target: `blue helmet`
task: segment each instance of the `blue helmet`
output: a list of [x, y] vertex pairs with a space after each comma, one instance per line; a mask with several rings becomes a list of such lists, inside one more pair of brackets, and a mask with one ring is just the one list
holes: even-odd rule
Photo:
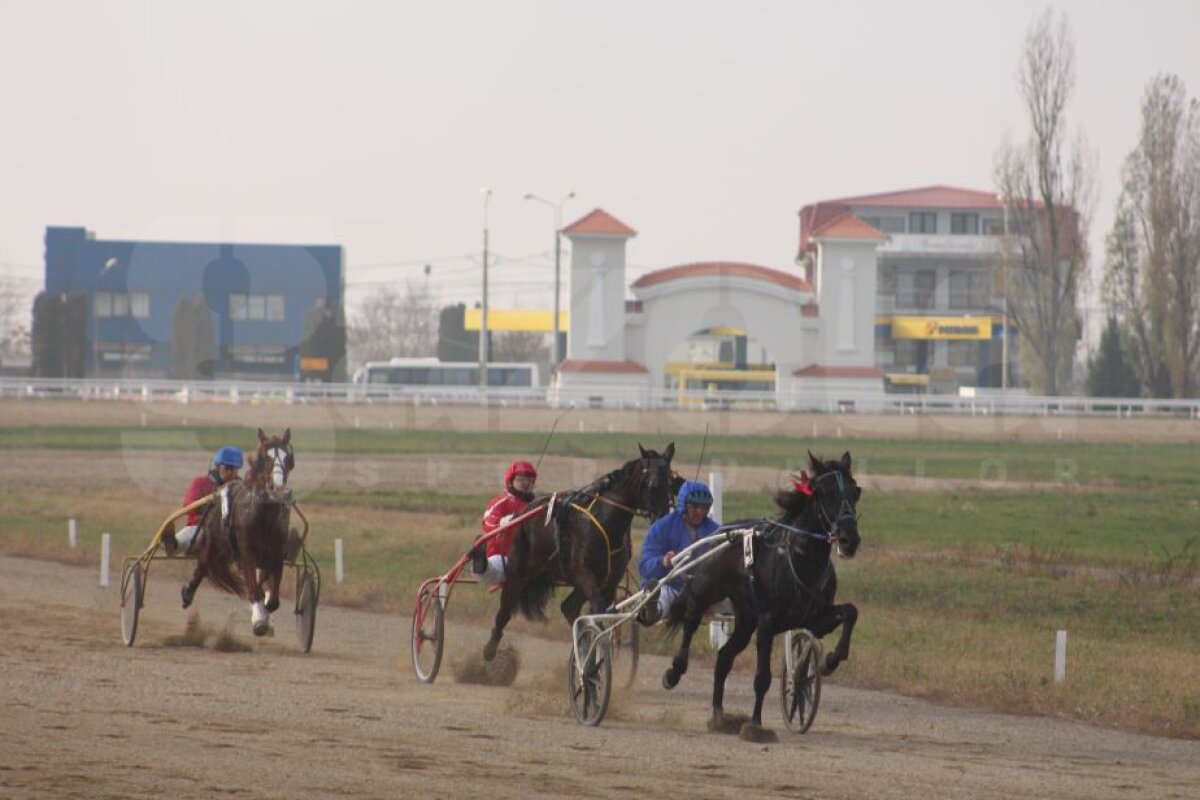
[[680, 495], [681, 505], [711, 506], [714, 501], [712, 493], [704, 483], [697, 481], [688, 481], [681, 488]]
[[235, 447], [229, 446], [223, 446], [215, 454], [213, 460], [213, 466], [224, 466], [240, 470], [243, 466], [243, 455], [241, 450]]

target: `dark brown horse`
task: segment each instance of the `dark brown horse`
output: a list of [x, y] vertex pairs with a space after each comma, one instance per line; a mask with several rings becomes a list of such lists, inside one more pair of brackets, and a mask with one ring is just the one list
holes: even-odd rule
[[287, 486], [287, 479], [295, 464], [289, 429], [281, 436], [267, 436], [259, 428], [257, 452], [247, 457], [248, 467], [244, 477], [223, 487], [219, 500], [207, 509], [197, 534], [197, 565], [192, 578], [182, 589], [183, 608], [189, 607], [200, 584], [206, 576], [221, 589], [245, 598], [251, 605], [253, 632], [260, 637], [269, 631], [269, 613], [279, 608], [281, 581], [290, 520], [291, 493]]
[[569, 623], [576, 620], [585, 602], [590, 602], [593, 613], [601, 613], [611, 605], [631, 557], [630, 525], [636, 513], [645, 513], [653, 520], [670, 511], [671, 463], [675, 448], [671, 442], [662, 454], [639, 447], [640, 456], [582, 489], [554, 496], [554, 508], [549, 497], [541, 497], [528, 507], [545, 511], [526, 520], [517, 531], [507, 563], [499, 610], [483, 654], [486, 661], [493, 658], [509, 619], [518, 608], [529, 619], [545, 619], [544, 609], [555, 584], [571, 585], [572, 591], [559, 606]]

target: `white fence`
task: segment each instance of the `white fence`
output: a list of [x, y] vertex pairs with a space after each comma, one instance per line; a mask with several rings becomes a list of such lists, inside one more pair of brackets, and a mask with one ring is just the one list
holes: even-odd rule
[[[633, 389], [619, 385], [587, 388], [586, 396], [573, 399], [574, 405], [609, 408], [819, 412], [824, 413], [925, 414], [1146, 417], [1200, 420], [1200, 400], [1165, 400], [1077, 397], [1039, 397], [1016, 393], [989, 392], [975, 397], [827, 391], [786, 395], [774, 392], [727, 391], [723, 392]], [[491, 388], [484, 394], [476, 387], [441, 388], [351, 384], [144, 380], [0, 378], [0, 399], [120, 400], [150, 402], [253, 404], [266, 403], [299, 404], [316, 403], [426, 405], [492, 405], [508, 407], [542, 407], [568, 404], [555, 401], [552, 389]]]

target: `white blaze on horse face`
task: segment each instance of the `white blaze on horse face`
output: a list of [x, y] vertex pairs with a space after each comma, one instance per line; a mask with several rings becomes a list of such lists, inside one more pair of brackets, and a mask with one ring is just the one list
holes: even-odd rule
[[284, 460], [285, 456], [279, 448], [274, 448], [269, 451], [273, 463], [272, 472], [273, 482], [275, 490], [282, 490], [285, 486]]

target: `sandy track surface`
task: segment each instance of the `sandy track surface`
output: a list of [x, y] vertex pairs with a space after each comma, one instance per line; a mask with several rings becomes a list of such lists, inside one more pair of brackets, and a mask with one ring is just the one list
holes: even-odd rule
[[[255, 641], [249, 636], [245, 606], [205, 586], [196, 599], [202, 623], [219, 629], [227, 624], [249, 652], [167, 646], [168, 637], [182, 633], [186, 616], [177, 606], [178, 579], [167, 569], [152, 573], [137, 644], [128, 650], [119, 641], [116, 588], [99, 589], [95, 570], [0, 556], [0, 797], [442, 797], [537, 798], [547, 797], [1032, 798], [1191, 798], [1200, 780], [1198, 744], [1114, 732], [1058, 720], [975, 713], [827, 683], [814, 729], [803, 737], [783, 730], [773, 687], [765, 722], [780, 731], [780, 742], [764, 746], [704, 732], [711, 673], [698, 666], [673, 693], [656, 686], [665, 660], [645, 657], [635, 690], [619, 696], [601, 728], [585, 729], [569, 719], [563, 687], [565, 644], [513, 634], [524, 665], [512, 688], [455, 684], [454, 664], [482, 645], [484, 630], [448, 618], [449, 652], [437, 684], [421, 685], [410, 672], [407, 618], [325, 607], [319, 611], [314, 651], [300, 654], [289, 613], [276, 614], [277, 637]], [[749, 674], [730, 677], [727, 709], [749, 710]]]

